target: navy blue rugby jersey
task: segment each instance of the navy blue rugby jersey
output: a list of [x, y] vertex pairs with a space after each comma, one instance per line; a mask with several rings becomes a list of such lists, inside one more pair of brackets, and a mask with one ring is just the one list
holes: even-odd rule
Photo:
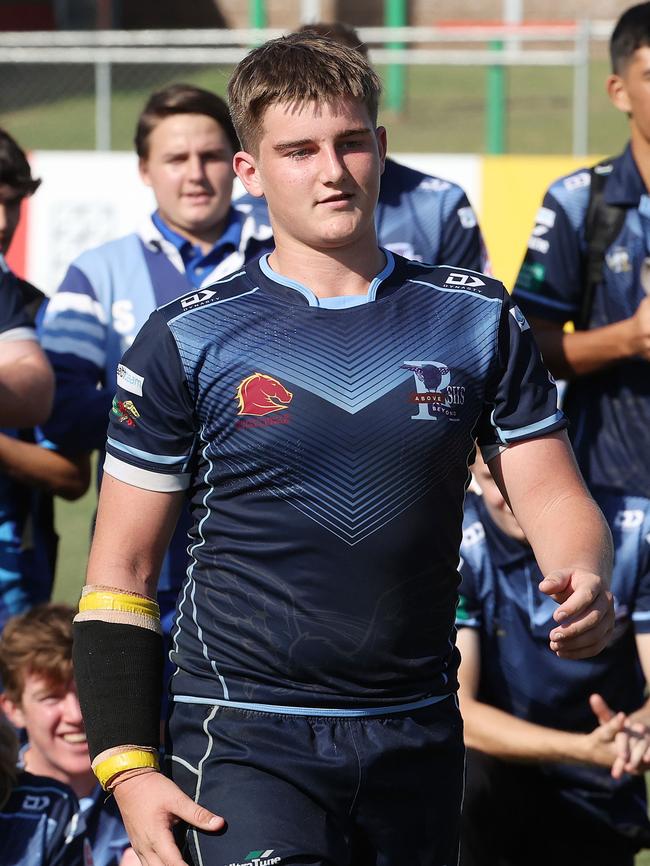
[[[616, 618], [614, 637], [608, 648], [593, 658], [580, 660], [560, 659], [548, 649], [548, 635], [556, 623], [551, 617], [558, 604], [537, 589], [542, 576], [529, 546], [507, 536], [492, 522], [481, 497], [469, 493], [466, 500], [461, 565], [462, 582], [456, 623], [458, 628], [473, 628], [480, 632], [481, 664], [478, 698], [482, 701], [528, 721], [556, 729], [587, 733], [598, 725], [588, 703], [591, 693], [600, 693], [614, 711], [632, 712], [643, 705], [645, 684], [634, 636], [650, 632], [650, 501], [639, 497], [621, 496], [605, 491], [594, 491], [596, 499], [612, 530], [615, 552], [612, 580]], [[544, 763], [540, 770], [558, 780], [558, 795], [623, 834], [650, 840], [643, 778], [626, 775], [621, 780], [613, 780], [608, 769], [594, 766]]]
[[564, 427], [553, 384], [541, 361], [527, 324], [500, 283], [476, 272], [421, 265], [386, 252], [387, 266], [371, 283], [366, 297], [331, 299], [329, 309], [307, 288], [273, 273], [265, 257], [207, 289], [183, 296], [153, 314], [125, 356], [110, 423], [105, 471], [130, 484], [156, 490], [188, 489], [194, 520], [191, 566], [179, 602], [173, 659], [178, 667], [171, 686], [176, 699], [329, 708], [392, 706], [450, 693], [455, 688], [456, 654], [453, 643], [458, 557], [468, 460], [476, 437], [484, 451]]
[[643, 704], [645, 682], [635, 645], [635, 633], [650, 633], [650, 501], [638, 497], [622, 496], [598, 490], [594, 495], [612, 531], [615, 550], [612, 590], [615, 600], [616, 625], [614, 637], [608, 648], [593, 658], [581, 660], [560, 659], [548, 649], [548, 634], [556, 623], [552, 618], [557, 604], [537, 589], [542, 577], [530, 547], [507, 536], [492, 521], [481, 498], [468, 493], [465, 510], [463, 541], [461, 547], [461, 596], [456, 625], [481, 630], [481, 666], [480, 699], [514, 715], [542, 725], [567, 730], [587, 732], [594, 729], [596, 721], [587, 701], [593, 692], [602, 694], [613, 709], [632, 712]]
[[[620, 493], [650, 497], [650, 419], [649, 362], [640, 358], [631, 358], [570, 382], [564, 404], [576, 457], [586, 480], [592, 487], [607, 487]], [[513, 293], [524, 314], [562, 323], [575, 320], [581, 309], [584, 277], [585, 223], [589, 199], [590, 173], [586, 167], [554, 182], [545, 195]], [[613, 169], [606, 182], [603, 195], [606, 202], [623, 207], [627, 213], [620, 232], [605, 252], [602, 282], [596, 287], [588, 327], [597, 328], [621, 321], [633, 315], [650, 288], [647, 260], [650, 255], [650, 198], [629, 147], [613, 163]]]
[[55, 780], [21, 771], [8, 801], [0, 811], [0, 863], [4, 866], [93, 866], [92, 852], [86, 837], [77, 799], [71, 789]]

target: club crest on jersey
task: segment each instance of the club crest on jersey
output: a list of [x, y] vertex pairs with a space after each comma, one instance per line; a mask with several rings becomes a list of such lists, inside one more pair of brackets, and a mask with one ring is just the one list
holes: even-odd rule
[[446, 364], [436, 361], [406, 361], [402, 364], [403, 368], [413, 373], [416, 390], [410, 394], [410, 402], [418, 405], [418, 410], [416, 414], [411, 416], [413, 420], [437, 420], [441, 417], [445, 417], [451, 420], [458, 420], [458, 414], [454, 406], [463, 405], [465, 400], [465, 387], [451, 385], [451, 370]]
[[236, 391], [236, 398], [239, 408], [238, 415], [264, 416], [287, 409], [293, 397], [293, 393], [289, 391], [278, 380], [268, 375], [259, 372], [255, 372], [240, 383]]
[[121, 423], [125, 423], [127, 427], [132, 427], [136, 426], [136, 419], [140, 418], [140, 414], [134, 404], [131, 400], [120, 401], [114, 396], [112, 403], [111, 411], [118, 419]]

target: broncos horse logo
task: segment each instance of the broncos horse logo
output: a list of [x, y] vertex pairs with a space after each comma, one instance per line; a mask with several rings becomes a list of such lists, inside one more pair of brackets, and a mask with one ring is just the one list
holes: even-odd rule
[[238, 415], [249, 415], [262, 416], [288, 408], [293, 396], [278, 380], [265, 374], [256, 372], [243, 380], [238, 387], [236, 393], [239, 408]]
[[411, 370], [429, 392], [436, 392], [443, 389], [448, 385], [450, 371], [448, 367], [442, 364], [436, 362], [416, 364], [406, 363], [402, 365], [404, 369]]

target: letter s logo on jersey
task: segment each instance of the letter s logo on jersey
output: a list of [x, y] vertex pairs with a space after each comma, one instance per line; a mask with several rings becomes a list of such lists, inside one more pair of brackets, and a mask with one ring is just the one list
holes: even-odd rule
[[255, 372], [240, 383], [236, 391], [236, 398], [239, 408], [238, 415], [246, 415], [263, 416], [286, 409], [291, 401], [293, 396], [292, 392], [288, 391], [278, 380], [265, 374]]

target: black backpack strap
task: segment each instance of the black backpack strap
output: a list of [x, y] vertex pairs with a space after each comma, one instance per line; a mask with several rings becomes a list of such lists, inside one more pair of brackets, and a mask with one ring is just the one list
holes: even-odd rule
[[613, 162], [611, 158], [598, 163], [590, 169], [591, 180], [589, 202], [585, 222], [586, 251], [583, 260], [583, 285], [581, 309], [574, 326], [579, 330], [588, 329], [596, 286], [601, 282], [606, 252], [620, 232], [626, 216], [626, 208], [606, 203], [604, 196], [604, 191], [607, 180], [613, 169]]

